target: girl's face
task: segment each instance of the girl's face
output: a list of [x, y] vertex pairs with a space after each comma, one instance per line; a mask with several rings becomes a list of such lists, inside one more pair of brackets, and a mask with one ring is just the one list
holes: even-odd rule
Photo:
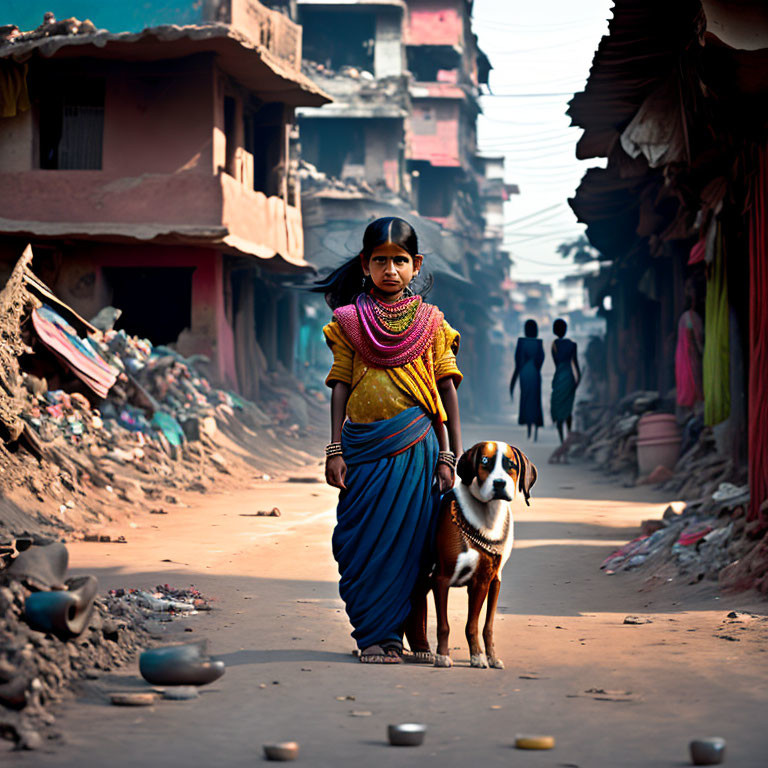
[[374, 248], [368, 261], [363, 258], [363, 271], [366, 276], [370, 276], [374, 284], [374, 291], [382, 300], [393, 302], [400, 299], [405, 289], [411, 281], [419, 272], [422, 262], [421, 255], [412, 256], [403, 248], [392, 243], [386, 243]]

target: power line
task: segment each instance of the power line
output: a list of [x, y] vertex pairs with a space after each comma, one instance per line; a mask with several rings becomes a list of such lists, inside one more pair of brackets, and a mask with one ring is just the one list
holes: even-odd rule
[[505, 223], [504, 226], [505, 227], [511, 226], [518, 223], [535, 217], [543, 213], [546, 213], [561, 207], [565, 204], [562, 202], [558, 202], [558, 203], [548, 207]]
[[575, 92], [573, 90], [568, 92], [542, 93], [518, 93], [502, 94], [496, 93], [484, 94], [484, 97], [491, 98], [533, 98], [554, 97], [573, 96]]

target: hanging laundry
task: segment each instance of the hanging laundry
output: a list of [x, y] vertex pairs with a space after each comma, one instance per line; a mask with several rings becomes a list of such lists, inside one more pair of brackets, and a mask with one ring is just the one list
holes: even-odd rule
[[716, 235], [714, 259], [708, 269], [705, 311], [705, 322], [703, 366], [703, 382], [705, 406], [704, 418], [706, 425], [712, 426], [726, 420], [730, 414], [730, 362], [729, 339], [729, 312], [725, 249], [723, 241], [722, 224], [718, 222]]
[[0, 61], [0, 117], [13, 117], [22, 112], [29, 110], [31, 106], [27, 86], [27, 75], [28, 67], [27, 63], [21, 64], [8, 59]]

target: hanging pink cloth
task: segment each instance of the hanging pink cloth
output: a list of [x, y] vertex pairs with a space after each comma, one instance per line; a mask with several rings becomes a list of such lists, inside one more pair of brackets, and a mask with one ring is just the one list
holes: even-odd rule
[[703, 326], [700, 316], [694, 311], [688, 310], [681, 315], [678, 325], [678, 333], [675, 363], [675, 367], [677, 391], [677, 403], [681, 406], [692, 408], [697, 402], [703, 401], [702, 374]]

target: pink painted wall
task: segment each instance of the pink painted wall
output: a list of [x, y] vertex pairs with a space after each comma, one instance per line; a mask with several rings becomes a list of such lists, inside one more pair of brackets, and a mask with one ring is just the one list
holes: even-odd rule
[[408, 3], [408, 16], [406, 30], [406, 42], [410, 45], [461, 45], [463, 41], [463, 17], [460, 4], [463, 0], [418, 0]]
[[[124, 224], [146, 224], [148, 231], [158, 224], [212, 226], [221, 223], [221, 185], [219, 179], [211, 174], [204, 175], [188, 171], [170, 174], [153, 174], [136, 169], [131, 176], [97, 171], [38, 170], [0, 174], [0, 218], [21, 222], [55, 222], [77, 224], [88, 222], [117, 225]], [[70, 230], [77, 233], [79, 227], [73, 226]]]
[[[411, 159], [427, 161], [436, 166], [445, 167], [457, 167], [461, 166], [460, 145], [459, 102], [444, 100], [414, 100], [414, 117], [410, 124], [408, 139]], [[426, 110], [431, 116], [430, 120], [422, 119]]]
[[213, 59], [206, 55], [179, 62], [160, 62], [149, 65], [115, 64], [107, 71], [106, 78], [103, 172], [134, 177], [138, 172], [169, 173], [186, 170], [210, 174], [212, 169], [213, 87]]

